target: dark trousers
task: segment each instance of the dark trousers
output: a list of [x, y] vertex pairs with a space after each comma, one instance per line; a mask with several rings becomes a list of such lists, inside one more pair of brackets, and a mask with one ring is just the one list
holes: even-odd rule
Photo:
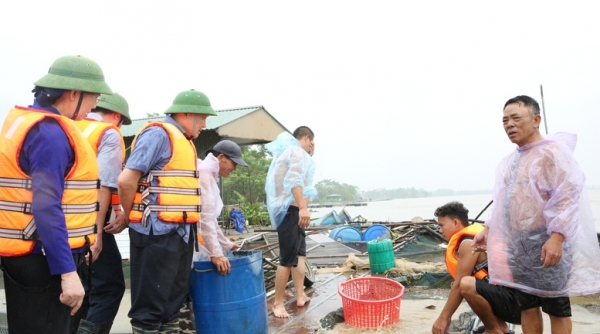
[[193, 245], [193, 238], [188, 245], [174, 230], [171, 234], [157, 236], [140, 234], [130, 229], [130, 244], [131, 296], [132, 304], [129, 314], [133, 326], [149, 330], [159, 330], [162, 324], [166, 324], [178, 320], [180, 313], [180, 309], [186, 296], [189, 292], [189, 279], [192, 261]]
[[91, 323], [111, 327], [116, 316], [125, 290], [124, 277], [122, 267], [122, 259], [116, 243], [114, 235], [106, 232], [102, 234], [102, 250], [97, 260], [91, 264], [91, 276], [87, 266], [84, 265], [80, 273], [86, 294], [83, 302], [82, 309], [88, 311], [84, 318]]
[[[51, 334], [69, 333], [71, 307], [61, 303], [59, 299], [61, 291], [61, 275], [51, 275], [45, 255], [30, 254], [25, 256], [15, 257], [2, 257], [2, 264], [6, 297], [8, 325], [10, 334], [46, 333]], [[79, 263], [82, 254], [73, 254], [75, 263]]]

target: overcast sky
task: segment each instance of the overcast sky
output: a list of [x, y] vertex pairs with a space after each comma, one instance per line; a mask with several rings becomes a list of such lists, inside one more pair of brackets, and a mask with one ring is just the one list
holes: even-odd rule
[[600, 3], [595, 1], [536, 2], [428, 1], [160, 1], [52, 1], [1, 1], [0, 8], [0, 114], [2, 120], [13, 105], [31, 104], [33, 83], [46, 73], [52, 61], [61, 56], [80, 54], [99, 62], [110, 88], [127, 98], [133, 118], [167, 110], [178, 91], [194, 88], [207, 94], [214, 108], [221, 109], [260, 105], [290, 130], [306, 124], [316, 132], [316, 180], [331, 179], [365, 189], [415, 187], [432, 191], [441, 188], [459, 190], [492, 189], [495, 165], [514, 148], [504, 133], [501, 121], [503, 104], [511, 97], [524, 94], [540, 100], [540, 83], [543, 87], [549, 133], [564, 131], [579, 134], [579, 142], [575, 153], [588, 178], [588, 185], [600, 186], [600, 37]]

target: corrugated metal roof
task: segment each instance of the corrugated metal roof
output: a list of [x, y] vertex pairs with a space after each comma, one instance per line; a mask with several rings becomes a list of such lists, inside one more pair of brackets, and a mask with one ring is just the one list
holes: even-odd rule
[[[255, 106], [251, 107], [231, 109], [217, 110], [217, 116], [211, 116], [207, 118], [207, 124], [206, 129], [216, 129], [239, 118], [249, 114], [257, 110], [263, 109], [263, 106]], [[154, 121], [163, 119], [165, 115], [161, 115], [161, 116], [146, 118], [132, 120], [132, 124], [126, 126], [122, 126], [121, 131], [124, 137], [134, 136], [141, 127], [144, 124], [150, 121]]]

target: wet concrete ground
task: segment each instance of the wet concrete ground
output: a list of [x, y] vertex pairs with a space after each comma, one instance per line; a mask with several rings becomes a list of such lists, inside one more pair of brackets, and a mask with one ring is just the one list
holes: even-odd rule
[[[337, 325], [331, 330], [322, 329], [319, 321], [329, 313], [338, 309], [343, 305], [337, 289], [338, 285], [351, 277], [349, 274], [338, 275], [332, 274], [319, 274], [313, 287], [308, 294], [312, 299], [305, 307], [297, 308], [294, 297], [294, 289], [289, 287], [286, 291], [287, 309], [292, 318], [287, 319], [278, 319], [269, 313], [269, 333], [304, 334], [313, 333], [350, 334], [381, 333], [395, 333], [406, 334], [431, 333], [431, 327], [444, 306], [449, 290], [445, 289], [430, 289], [408, 288], [401, 302], [400, 321], [393, 325], [377, 329], [366, 329], [353, 327], [343, 323]], [[573, 334], [600, 334], [600, 295], [584, 297], [571, 297], [572, 303]], [[471, 311], [467, 303], [463, 302], [452, 318], [457, 319], [460, 313]], [[548, 316], [544, 314], [544, 333], [550, 333], [550, 325]], [[269, 312], [272, 306], [272, 295], [267, 300]], [[515, 333], [522, 333], [520, 326], [516, 326]]]
[[[341, 334], [393, 333], [408, 334], [431, 333], [431, 327], [445, 303], [448, 292], [446, 289], [430, 289], [426, 290], [413, 288], [408, 289], [401, 302], [400, 321], [396, 324], [379, 329], [370, 330], [353, 327], [343, 323], [337, 325], [331, 330], [321, 329], [319, 320], [342, 306], [341, 298], [337, 291], [338, 284], [350, 278], [350, 275], [320, 274], [316, 277], [315, 289], [308, 292], [312, 299], [305, 307], [298, 308], [292, 299], [294, 294], [294, 289], [289, 287], [286, 291], [286, 300], [292, 300], [286, 307], [292, 317], [288, 319], [277, 319], [270, 313], [268, 320], [269, 333], [302, 334], [314, 333]], [[573, 334], [600, 334], [600, 295], [588, 297], [571, 297], [573, 329]], [[127, 290], [110, 333], [118, 334], [132, 333], [127, 314], [130, 305], [129, 290]], [[6, 312], [4, 289], [0, 289], [0, 313]], [[463, 302], [453, 317], [457, 319], [459, 314], [470, 310], [467, 304]], [[550, 333], [550, 326], [548, 317], [544, 315], [544, 333]], [[268, 299], [269, 312], [272, 305], [272, 295]], [[521, 333], [520, 327], [516, 327], [515, 333]], [[434, 305], [434, 309], [428, 308]]]

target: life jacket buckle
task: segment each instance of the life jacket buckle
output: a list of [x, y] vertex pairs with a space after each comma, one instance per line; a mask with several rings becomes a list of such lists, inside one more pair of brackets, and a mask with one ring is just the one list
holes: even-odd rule
[[32, 203], [23, 203], [23, 208], [22, 213], [27, 214], [32, 214]]

